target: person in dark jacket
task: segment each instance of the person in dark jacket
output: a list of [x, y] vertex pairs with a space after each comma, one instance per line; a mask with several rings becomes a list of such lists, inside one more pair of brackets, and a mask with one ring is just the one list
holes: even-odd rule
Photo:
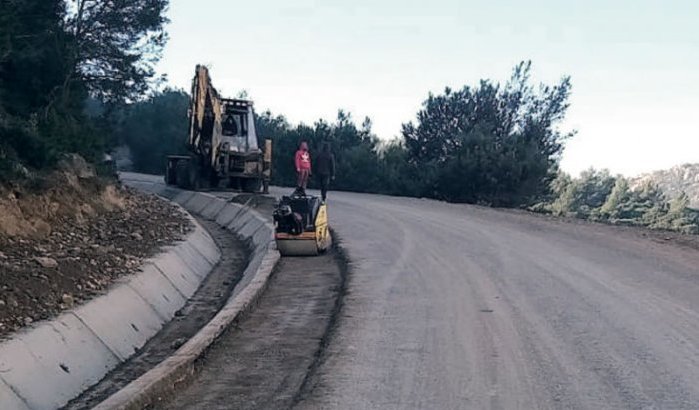
[[335, 159], [330, 149], [330, 145], [326, 141], [323, 145], [320, 153], [315, 160], [316, 168], [316, 172], [321, 190], [321, 194], [323, 202], [326, 202], [327, 192], [329, 187], [330, 181], [335, 179]]

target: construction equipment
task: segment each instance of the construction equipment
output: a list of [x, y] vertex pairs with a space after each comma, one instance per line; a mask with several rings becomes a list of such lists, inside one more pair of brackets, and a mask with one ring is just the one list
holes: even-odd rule
[[277, 205], [273, 214], [275, 226], [275, 237], [278, 250], [284, 256], [312, 256], [320, 254], [329, 248], [331, 244], [331, 237], [328, 224], [327, 205], [315, 196], [300, 195], [296, 193], [291, 196], [283, 196]]
[[165, 178], [165, 183], [185, 189], [197, 190], [216, 189], [235, 189], [247, 192], [260, 192], [261, 186], [267, 194], [271, 173], [272, 147], [271, 140], [265, 140], [264, 151], [259, 148], [254, 119], [253, 102], [248, 100], [221, 98], [211, 82], [208, 69], [202, 65], [197, 65], [195, 76], [193, 80], [189, 112], [189, 132], [187, 145], [190, 155], [178, 155], [168, 156]]

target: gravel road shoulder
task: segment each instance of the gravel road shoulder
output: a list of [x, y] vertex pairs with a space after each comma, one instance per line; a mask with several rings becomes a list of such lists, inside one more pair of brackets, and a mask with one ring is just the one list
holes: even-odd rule
[[312, 258], [282, 258], [274, 273], [268, 288], [255, 309], [240, 322], [228, 329], [197, 364], [198, 372], [188, 385], [181, 386], [176, 396], [159, 404], [156, 409], [275, 409], [291, 407], [305, 390], [309, 374], [316, 366], [339, 308], [345, 275], [340, 257], [335, 251], [324, 255]]

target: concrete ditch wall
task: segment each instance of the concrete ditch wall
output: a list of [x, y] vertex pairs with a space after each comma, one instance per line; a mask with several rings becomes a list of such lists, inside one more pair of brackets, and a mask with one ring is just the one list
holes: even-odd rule
[[106, 373], [131, 356], [162, 328], [189, 299], [220, 258], [220, 252], [209, 234], [192, 218], [195, 228], [184, 241], [165, 249], [157, 256], [148, 260], [137, 274], [123, 278], [112, 286], [107, 293], [92, 300], [49, 321], [44, 321], [13, 336], [0, 344], [0, 408], [4, 410], [21, 409], [54, 409], [62, 406], [102, 378]]
[[[139, 273], [131, 276], [114, 285], [108, 293], [51, 321], [41, 322], [0, 344], [0, 410], [38, 410], [59, 408], [97, 382], [121, 362], [127, 359], [168, 322], [193, 294], [220, 258], [220, 252], [207, 232], [192, 219], [196, 227], [186, 240], [145, 263]], [[274, 244], [272, 224], [255, 212], [242, 205], [228, 202], [209, 194], [183, 191], [165, 186], [160, 178], [127, 173], [122, 179], [129, 186], [159, 195], [180, 205], [188, 211], [212, 220], [249, 241], [253, 254], [241, 280], [226, 304], [218, 314], [172, 356], [103, 402], [96, 408], [140, 408], [154, 393], [168, 389], [169, 382], [192, 370], [192, 364], [237, 316], [251, 307], [264, 289], [279, 256]]]
[[250, 259], [251, 261], [242, 280], [243, 285], [236, 286], [232, 298], [245, 287], [244, 282], [252, 277], [246, 273], [258, 269], [265, 254], [271, 249], [276, 252], [276, 247], [273, 236], [274, 228], [271, 222], [260, 215], [241, 204], [230, 202], [209, 193], [186, 191], [164, 185], [162, 177], [156, 176], [132, 173], [122, 173], [122, 179], [125, 184], [134, 188], [161, 196], [178, 204], [191, 213], [216, 222], [220, 226], [250, 241], [253, 254]]
[[270, 220], [266, 220], [260, 215], [241, 204], [230, 202], [209, 193], [186, 191], [164, 185], [162, 177], [131, 173], [122, 173], [122, 179], [125, 184], [134, 188], [161, 196], [178, 204], [191, 213], [216, 222], [220, 226], [245, 239], [251, 241], [251, 249], [253, 249], [249, 264], [239, 284], [234, 290], [231, 296], [231, 301], [245, 288], [255, 275], [253, 274], [261, 267], [264, 257], [270, 258], [270, 251], [278, 257], [274, 240], [274, 228]]
[[95, 407], [95, 410], [114, 409], [142, 409], [153, 403], [156, 398], [168, 394], [174, 389], [176, 384], [194, 372], [194, 363], [229, 325], [241, 314], [250, 309], [264, 290], [280, 256], [276, 248], [273, 236], [274, 228], [271, 222], [249, 208], [239, 204], [230, 202], [206, 193], [195, 193], [165, 186], [162, 182], [162, 178], [139, 174], [123, 173], [122, 180], [129, 186], [159, 195], [179, 204], [187, 210], [208, 219], [213, 220], [219, 225], [248, 241], [253, 252], [243, 277], [221, 310], [195, 335], [171, 356]]

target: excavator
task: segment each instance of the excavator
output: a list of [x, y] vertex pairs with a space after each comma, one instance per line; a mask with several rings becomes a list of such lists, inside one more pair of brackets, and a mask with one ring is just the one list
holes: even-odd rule
[[176, 155], [168, 156], [165, 178], [167, 184], [190, 190], [231, 189], [254, 193], [262, 190], [267, 193], [271, 175], [272, 143], [269, 139], [265, 140], [264, 150], [259, 148], [254, 119], [253, 102], [248, 100], [222, 98], [212, 84], [208, 68], [203, 65], [197, 65], [192, 83], [190, 106], [188, 114], [189, 120], [188, 138], [186, 144], [190, 155]]
[[[192, 84], [190, 106], [188, 114], [189, 122], [187, 145], [189, 155], [168, 155], [165, 182], [183, 189], [192, 190], [231, 189], [254, 193], [262, 191], [267, 194], [271, 175], [272, 147], [271, 139], [265, 140], [264, 151], [259, 148], [254, 119], [253, 101], [222, 98], [212, 84], [208, 68], [197, 64]], [[296, 192], [290, 196], [282, 196], [274, 210], [275, 238], [278, 249], [283, 256], [310, 256], [319, 254], [328, 249], [331, 243], [326, 204], [317, 197]]]

